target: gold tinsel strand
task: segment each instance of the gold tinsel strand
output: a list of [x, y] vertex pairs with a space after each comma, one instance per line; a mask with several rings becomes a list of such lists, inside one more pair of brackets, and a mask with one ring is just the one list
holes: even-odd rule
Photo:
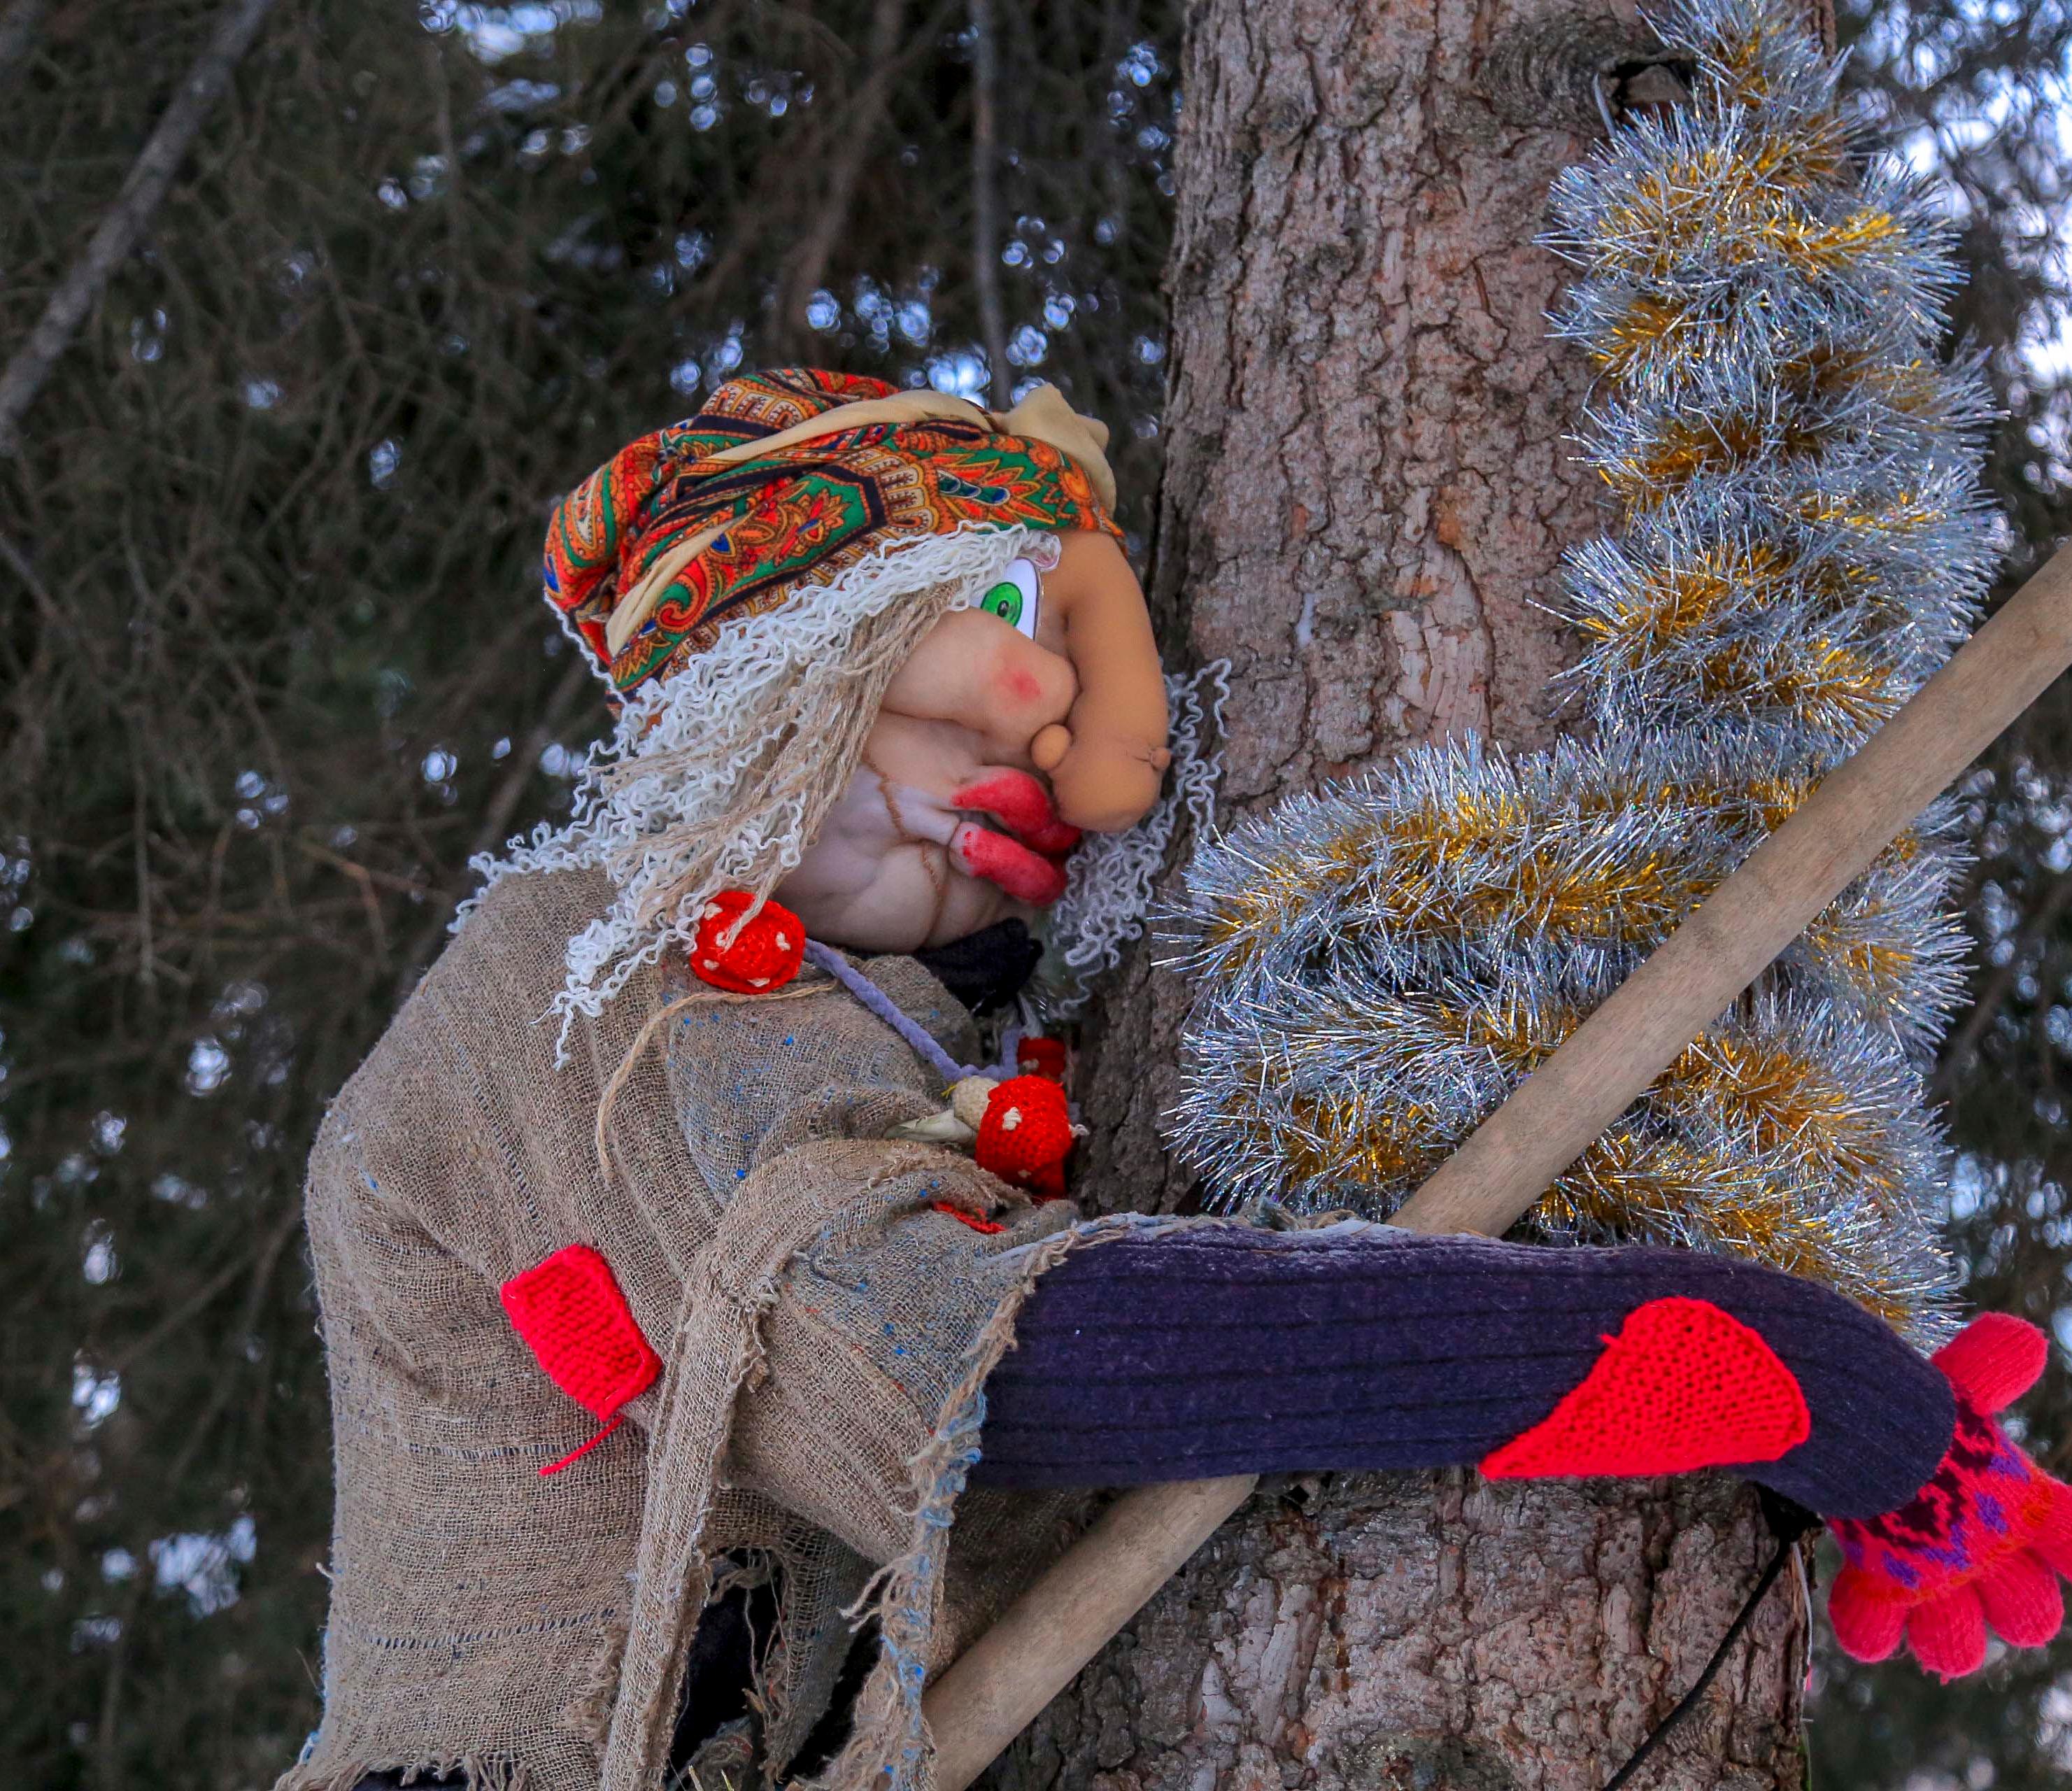
[[[1697, 99], [1667, 121], [1642, 120], [1556, 184], [1556, 246], [1580, 270], [1556, 323], [1601, 373], [1601, 404], [1585, 416], [1588, 457], [1618, 504], [1618, 527], [1570, 553], [1558, 607], [1584, 644], [1566, 682], [1592, 730], [1544, 753], [1514, 756], [1470, 740], [1410, 750], [1367, 781], [1293, 799], [1203, 848], [1164, 936], [1196, 986], [1173, 1140], [1222, 1204], [1259, 1199], [1387, 1214], [1712, 888], [1943, 661], [1969, 624], [1991, 566], [1971, 438], [1986, 411], [1975, 368], [1943, 368], [1935, 356], [1953, 274], [1947, 231], [1903, 167], [1862, 155], [1836, 93], [1836, 74], [1790, 0], [1684, 0], [1655, 23], [1699, 67]], [[1947, 1153], [1922, 1094], [1927, 1054], [1959, 990], [1949, 814], [1938, 809], [1886, 852], [1548, 1193], [1531, 1222], [1549, 1241], [1641, 1240], [1737, 1252], [1823, 1280], [1924, 1339], [1938, 1328], [1950, 1278], [1933, 1229]]]

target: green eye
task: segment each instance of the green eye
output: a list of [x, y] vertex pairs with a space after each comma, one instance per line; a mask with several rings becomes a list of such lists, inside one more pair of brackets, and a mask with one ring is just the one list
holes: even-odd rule
[[1017, 558], [1005, 568], [1001, 579], [994, 584], [980, 601], [978, 607], [1013, 626], [1030, 639], [1034, 636], [1038, 605], [1039, 584], [1036, 566], [1029, 559]]

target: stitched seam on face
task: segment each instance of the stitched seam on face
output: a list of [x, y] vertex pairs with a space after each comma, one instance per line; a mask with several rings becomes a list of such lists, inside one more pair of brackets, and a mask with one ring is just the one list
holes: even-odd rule
[[935, 841], [916, 836], [911, 830], [899, 807], [890, 780], [870, 756], [867, 745], [860, 756], [861, 763], [876, 777], [889, 819], [902, 842], [920, 849], [921, 863], [934, 891], [934, 903], [923, 943], [931, 942], [943, 917], [948, 902], [949, 847]]

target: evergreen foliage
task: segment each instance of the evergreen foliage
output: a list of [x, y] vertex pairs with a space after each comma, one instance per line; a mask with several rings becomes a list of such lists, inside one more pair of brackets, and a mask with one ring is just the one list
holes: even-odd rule
[[[557, 808], [569, 756], [602, 719], [535, 595], [545, 506], [567, 484], [733, 368], [807, 356], [895, 378], [983, 379], [987, 337], [1116, 424], [1131, 531], [1145, 545], [1155, 472], [1178, 0], [997, 1], [998, 327], [977, 290], [971, 16], [957, 0], [816, 0], [810, 6], [282, 0], [134, 257], [27, 417], [25, 455], [0, 461], [0, 677], [5, 683], [0, 1126], [0, 1768], [35, 1787], [264, 1788], [313, 1722], [330, 1491], [326, 1398], [297, 1221], [302, 1161], [319, 1112], [439, 942], [470, 852]], [[2071, 706], [2054, 701], [1966, 787], [1979, 1002], [1945, 1048], [1942, 1074], [1963, 1162], [1951, 1241], [1973, 1275], [1967, 1297], [2050, 1322], [2072, 1263], [2072, 997]], [[2066, 283], [2053, 245], [2066, 177], [2052, 123], [2072, 21], [2064, 5], [1875, 0], [1844, 17], [1856, 81], [1952, 183], [1970, 280], [1955, 302], [2007, 408], [1992, 461], [2018, 570], [2064, 531], [2066, 387], [2019, 348], [2064, 326]], [[18, 344], [100, 218], [216, 14], [216, 0], [16, 2], [0, 19], [42, 13], [0, 82], [9, 117], [0, 192], [0, 352]], [[1821, 1790], [1899, 1791], [1914, 1768], [2025, 1791], [2062, 1780], [2063, 1647], [1941, 1691], [1901, 1667], [1828, 1678], [1811, 1743]], [[2072, 1379], [2058, 1369], [2025, 1409], [2043, 1465], [2072, 1472]]]
[[[26, 455], [0, 464], [7, 780], [0, 805], [6, 1159], [0, 1213], [0, 1777], [35, 1787], [264, 1788], [314, 1726], [330, 1507], [327, 1402], [298, 1221], [302, 1168], [319, 1114], [442, 941], [471, 855], [566, 805], [566, 769], [605, 710], [537, 594], [548, 504], [626, 440], [679, 415], [733, 368], [806, 358], [908, 381], [982, 382], [984, 326], [973, 297], [972, 47], [962, 2], [632, 6], [582, 0], [508, 7], [282, 0], [134, 257], [26, 417]], [[1156, 471], [1174, 7], [1114, 1], [998, 11], [997, 264], [1009, 379], [1044, 375], [1117, 426], [1117, 461], [1141, 541]], [[216, 0], [55, 8], [0, 85], [7, 108], [0, 343], [22, 340], [216, 21]]]

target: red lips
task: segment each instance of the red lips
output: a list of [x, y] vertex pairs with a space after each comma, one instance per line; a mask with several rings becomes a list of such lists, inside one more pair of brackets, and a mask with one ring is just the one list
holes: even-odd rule
[[1081, 840], [1080, 831], [1060, 820], [1049, 793], [1037, 779], [1020, 770], [1005, 768], [993, 771], [954, 793], [950, 804], [956, 810], [985, 814], [1005, 832], [968, 822], [956, 828], [949, 846], [953, 858], [967, 873], [990, 882], [1014, 898], [1036, 906], [1048, 906], [1059, 899], [1067, 884], [1063, 860]]

